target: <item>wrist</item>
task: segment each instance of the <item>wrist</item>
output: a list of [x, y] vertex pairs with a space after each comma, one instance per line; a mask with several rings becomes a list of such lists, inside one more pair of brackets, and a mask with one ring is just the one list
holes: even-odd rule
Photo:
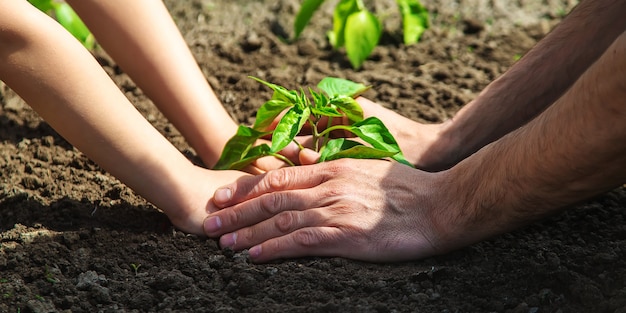
[[442, 252], [447, 252], [476, 243], [503, 232], [512, 228], [506, 207], [507, 206], [506, 187], [501, 186], [503, 180], [499, 178], [497, 172], [491, 170], [493, 163], [475, 155], [464, 160], [450, 169], [438, 173], [437, 193], [444, 196], [440, 199], [435, 199], [438, 210], [432, 214], [433, 223], [436, 227], [438, 236], [439, 248]]

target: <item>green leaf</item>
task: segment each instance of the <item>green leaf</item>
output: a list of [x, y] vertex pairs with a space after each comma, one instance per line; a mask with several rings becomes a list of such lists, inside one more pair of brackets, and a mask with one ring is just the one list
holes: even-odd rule
[[329, 99], [328, 98], [325, 94], [318, 92], [315, 91], [310, 88], [309, 87], [309, 91], [313, 98], [315, 105], [314, 107], [319, 108], [327, 107], [329, 103]]
[[286, 102], [282, 100], [269, 100], [259, 108], [256, 114], [256, 119], [253, 128], [259, 131], [266, 131], [267, 129], [272, 123], [277, 116], [286, 109], [293, 106], [293, 104]]
[[325, 77], [318, 83], [317, 87], [321, 90], [325, 92], [329, 97], [346, 96], [356, 98], [364, 92], [371, 88], [365, 85], [348, 80], [340, 78], [332, 77]]
[[294, 91], [288, 90], [282, 86], [267, 82], [261, 79], [252, 76], [248, 76], [248, 77], [257, 81], [271, 88], [275, 92], [272, 97], [273, 100], [283, 100], [283, 101], [295, 104], [297, 102], [298, 94]]
[[260, 144], [262, 145], [252, 147], [241, 160], [234, 162], [230, 165], [228, 169], [233, 170], [241, 170], [255, 161], [260, 158], [271, 155], [270, 148], [267, 144]]
[[317, 10], [324, 1], [325, 0], [305, 0], [302, 4], [300, 9], [295, 19], [294, 24], [294, 38], [297, 39], [310, 20], [315, 11]]
[[92, 49], [95, 42], [93, 36], [89, 30], [83, 22], [70, 6], [66, 3], [62, 3], [54, 7], [54, 11], [57, 21], [85, 46], [87, 49]]
[[341, 96], [330, 100], [331, 104], [335, 105], [339, 109], [345, 114], [352, 123], [358, 122], [363, 120], [364, 116], [363, 115], [363, 111], [357, 101], [351, 97], [347, 96]]
[[387, 157], [391, 157], [398, 152], [388, 151], [365, 146], [355, 141], [343, 138], [337, 138], [329, 141], [321, 152], [319, 162], [323, 162], [343, 158], [366, 159], [382, 159]]
[[238, 128], [237, 132], [226, 144], [218, 162], [213, 168], [217, 170], [229, 169], [232, 164], [239, 161], [245, 157], [258, 139], [272, 132], [260, 132], [246, 126], [240, 125]]
[[52, 0], [29, 0], [27, 1], [43, 12], [47, 13], [48, 14], [54, 8], [54, 4]]
[[407, 45], [417, 43], [424, 32], [429, 26], [429, 13], [418, 0], [397, 0], [397, 3], [401, 12], [403, 23], [403, 29], [404, 43]]
[[355, 124], [348, 129], [353, 133], [366, 142], [372, 145], [374, 148], [395, 153], [392, 157], [395, 160], [399, 162], [414, 167], [403, 155], [397, 142], [393, 136], [385, 126], [381, 120], [375, 117], [370, 117]]
[[373, 14], [366, 10], [362, 10], [352, 14], [348, 17], [345, 28], [345, 42], [346, 52], [351, 63], [354, 69], [358, 69], [371, 53], [377, 45], [382, 34], [382, 25], [378, 19]]
[[345, 40], [345, 30], [348, 17], [352, 14], [359, 11], [358, 2], [357, 0], [341, 0], [336, 6], [334, 11], [333, 18], [333, 31], [328, 33], [329, 40], [332, 46], [337, 49], [344, 46]]
[[343, 117], [344, 115], [335, 108], [333, 107], [319, 107], [321, 108], [312, 107], [311, 109], [311, 113], [317, 116], [338, 117]]
[[293, 141], [297, 134], [298, 134], [309, 117], [311, 112], [309, 107], [305, 107], [301, 109], [296, 106], [294, 106], [287, 111], [287, 112], [281, 119], [277, 125], [273, 133], [272, 138], [271, 152], [274, 153], [278, 152], [287, 146], [291, 142]]

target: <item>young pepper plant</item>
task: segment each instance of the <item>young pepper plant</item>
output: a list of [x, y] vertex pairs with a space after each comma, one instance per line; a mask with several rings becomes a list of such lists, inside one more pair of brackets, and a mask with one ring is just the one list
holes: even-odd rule
[[[336, 5], [333, 16], [333, 29], [327, 35], [330, 42], [334, 49], [345, 47], [346, 53], [354, 69], [358, 69], [378, 44], [381, 36], [383, 27], [379, 19], [366, 8], [362, 0], [340, 0]], [[422, 34], [429, 26], [429, 17], [428, 12], [418, 0], [396, 0], [399, 9], [402, 17], [404, 44], [409, 45], [418, 42]], [[304, 0], [294, 22], [294, 36], [297, 40], [315, 12], [325, 0]]]
[[95, 47], [95, 38], [80, 18], [71, 7], [70, 5], [64, 2], [60, 2], [57, 0], [27, 0], [33, 5], [44, 13], [54, 16], [57, 21], [78, 40], [82, 43], [84, 47], [90, 50]]
[[[324, 78], [318, 85], [319, 92], [309, 88], [310, 99], [301, 88], [301, 91], [289, 90], [283, 87], [251, 76], [251, 78], [271, 88], [274, 92], [272, 98], [262, 105], [257, 112], [255, 122], [252, 127], [240, 125], [236, 133], [227, 143], [214, 169], [241, 169], [262, 157], [273, 156], [293, 165], [290, 161], [278, 153], [293, 141], [307, 123], [311, 128], [314, 150], [320, 152], [320, 162], [343, 158], [358, 158], [379, 159], [390, 158], [404, 164], [412, 166], [404, 157], [395, 139], [379, 118], [373, 117], [364, 119], [362, 109], [354, 99], [370, 87], [344, 79], [329, 77]], [[346, 138], [330, 139], [330, 133], [337, 130], [349, 131], [368, 145]], [[271, 134], [271, 145], [263, 144], [254, 146], [258, 139]], [[345, 125], [330, 125], [332, 118], [346, 118], [349, 122]], [[280, 119], [273, 130], [269, 129], [275, 119], [284, 111], [287, 111]]]

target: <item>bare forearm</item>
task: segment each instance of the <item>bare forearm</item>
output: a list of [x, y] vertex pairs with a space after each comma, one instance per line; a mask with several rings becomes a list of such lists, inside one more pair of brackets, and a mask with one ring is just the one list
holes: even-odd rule
[[623, 33], [607, 50], [598, 61], [591, 66], [562, 98], [531, 122], [481, 150], [451, 169], [452, 177], [460, 177], [458, 192], [465, 196], [465, 204], [455, 217], [471, 236], [466, 236], [469, 241], [508, 230], [525, 223], [553, 213], [567, 206], [616, 187], [626, 182], [626, 65], [626, 33]]
[[577, 7], [552, 31], [507, 72], [491, 84], [472, 102], [459, 111], [449, 124], [442, 137], [453, 146], [453, 163], [457, 162], [477, 151], [485, 145], [493, 141], [523, 125], [543, 111], [567, 90], [573, 83], [604, 51], [626, 28], [626, 20], [623, 15], [626, 10], [626, 2], [621, 0], [599, 1], [585, 0]]
[[178, 204], [176, 191], [177, 171], [188, 172], [193, 165], [149, 124], [124, 96], [89, 53], [68, 33], [55, 22], [35, 9], [27, 1], [7, 1], [0, 15], [0, 78], [30, 105], [61, 135], [101, 166], [159, 207], [165, 209], [174, 207]]
[[135, 0], [131, 1], [109, 0], [68, 0], [84, 20], [99, 42], [104, 48], [150, 98], [177, 128], [209, 166], [218, 158], [224, 143], [236, 132], [236, 125], [224, 109], [200, 70], [180, 33], [162, 2], [154, 0]]

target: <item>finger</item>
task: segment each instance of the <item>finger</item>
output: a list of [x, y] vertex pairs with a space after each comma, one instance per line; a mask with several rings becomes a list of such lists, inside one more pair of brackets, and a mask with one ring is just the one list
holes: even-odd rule
[[341, 229], [334, 227], [310, 227], [297, 230], [287, 235], [271, 239], [257, 245], [253, 246], [249, 249], [249, 255], [251, 260], [256, 263], [262, 263], [278, 259], [295, 258], [309, 256], [334, 256], [345, 257], [351, 254], [345, 246], [340, 244], [345, 236]]
[[[321, 194], [310, 190], [293, 190], [291, 191], [276, 192], [263, 195], [251, 200], [217, 211], [207, 216], [204, 222], [204, 230], [206, 235], [210, 237], [215, 237], [259, 223], [263, 222], [285, 212], [295, 212], [317, 207], [326, 204], [328, 197], [322, 197]], [[301, 220], [283, 220], [290, 217], [301, 217], [288, 214], [284, 214], [278, 222], [287, 224], [296, 222]], [[308, 220], [311, 224], [315, 219], [309, 216]], [[268, 225], [264, 224], [256, 229], [262, 229]]]
[[299, 160], [300, 164], [304, 165], [308, 165], [317, 163], [320, 157], [320, 154], [312, 150], [308, 149], [305, 149], [300, 151], [299, 156]]
[[[272, 156], [266, 156], [268, 157], [263, 157], [256, 160], [250, 165], [243, 169], [250, 174], [257, 175], [262, 174], [270, 170], [288, 166], [288, 164], [281, 160]], [[250, 171], [249, 169], [251, 167], [256, 171]]]
[[[261, 175], [237, 180], [236, 182], [217, 189], [214, 195], [214, 202], [218, 207], [222, 208], [254, 198], [266, 193], [286, 190], [303, 189], [314, 187], [329, 179], [329, 178], [339, 170], [326, 163], [320, 164], [283, 168], [271, 171]], [[339, 165], [339, 162], [334, 163]]]
[[[324, 221], [323, 215], [319, 209], [311, 209], [301, 211], [291, 210], [281, 212], [248, 227], [239, 228], [234, 231], [226, 233], [220, 237], [220, 246], [223, 248], [230, 248], [234, 250], [240, 250], [249, 248], [255, 245], [271, 239], [283, 236], [303, 228], [322, 225]], [[250, 217], [246, 216], [247, 220]]]

